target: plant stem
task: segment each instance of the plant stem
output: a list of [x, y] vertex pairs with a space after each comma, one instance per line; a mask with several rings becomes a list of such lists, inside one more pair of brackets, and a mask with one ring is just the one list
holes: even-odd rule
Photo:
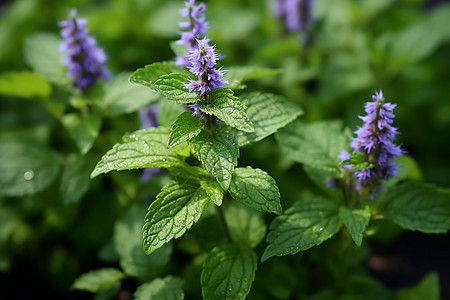
[[219, 219], [222, 225], [225, 235], [227, 239], [230, 243], [233, 242], [225, 217], [223, 212], [222, 207], [216, 206], [217, 211]]

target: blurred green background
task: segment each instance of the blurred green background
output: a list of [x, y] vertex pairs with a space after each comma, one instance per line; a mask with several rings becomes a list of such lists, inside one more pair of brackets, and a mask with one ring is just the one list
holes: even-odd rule
[[[312, 44], [303, 46], [299, 33], [289, 33], [271, 11], [271, 2], [258, 0], [208, 0], [206, 14], [210, 27], [208, 34], [224, 57], [223, 66], [248, 65], [283, 69], [279, 75], [248, 83], [248, 90], [262, 90], [282, 95], [301, 106], [305, 112], [302, 118], [308, 122], [339, 118], [353, 131], [362, 123], [356, 116], [363, 113], [363, 105], [376, 90], [382, 89], [386, 99], [397, 104], [395, 123], [401, 133], [397, 140], [415, 161], [415, 177], [441, 186], [450, 187], [450, 38], [450, 3], [443, 1], [400, 0], [316, 0], [313, 13], [316, 20], [310, 29]], [[0, 299], [61, 298], [75, 278], [85, 271], [102, 266], [117, 266], [117, 255], [111, 250], [115, 229], [124, 209], [149, 202], [168, 178], [163, 174], [147, 184], [140, 183], [140, 171], [123, 172], [92, 180], [86, 194], [75, 203], [63, 204], [59, 177], [62, 171], [57, 167], [49, 172], [50, 182], [36, 192], [13, 195], [0, 191]], [[151, 63], [175, 58], [169, 43], [179, 38], [178, 22], [183, 19], [177, 14], [184, 2], [176, 0], [133, 0], [85, 1], [16, 0], [0, 2], [0, 77], [9, 72], [32, 69], [27, 58], [35, 49], [27, 48], [34, 36], [39, 33], [60, 34], [57, 22], [65, 19], [70, 8], [77, 7], [79, 16], [88, 19], [88, 28], [109, 57], [107, 65], [114, 75], [139, 68]], [[38, 97], [19, 97], [8, 94], [5, 82], [0, 80], [0, 164], [0, 170], [7, 173], [8, 152], [24, 153], [23, 159], [39, 145], [56, 157], [63, 157], [64, 166], [77, 159], [76, 147], [67, 132]], [[311, 187], [300, 165], [294, 165], [282, 156], [273, 136], [264, 140], [243, 150], [240, 164], [263, 168], [275, 177], [280, 188], [283, 206], [287, 208], [300, 192]], [[136, 112], [105, 118], [97, 141], [81, 169], [92, 170], [101, 155], [120, 139], [123, 133], [138, 129], [140, 125]], [[62, 87], [53, 85], [50, 96], [64, 103], [68, 98], [68, 91]], [[90, 298], [88, 293], [72, 292], [63, 299]], [[176, 258], [168, 268], [176, 268], [178, 262]], [[135, 283], [131, 280], [123, 284], [133, 287]], [[6, 189], [7, 183], [2, 182], [2, 189]]]

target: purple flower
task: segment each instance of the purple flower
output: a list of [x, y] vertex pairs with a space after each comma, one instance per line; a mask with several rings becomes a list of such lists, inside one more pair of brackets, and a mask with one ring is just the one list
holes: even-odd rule
[[[178, 44], [186, 45], [188, 50], [191, 51], [197, 48], [197, 43], [196, 39], [201, 39], [208, 29], [208, 22], [205, 21], [205, 15], [202, 13], [206, 10], [206, 6], [203, 2], [196, 6], [195, 5], [195, 0], [184, 1], [186, 7], [180, 9], [179, 13], [184, 17], [188, 17], [190, 19], [188, 21], [180, 22], [179, 25], [181, 28], [185, 28], [189, 30], [185, 32], [181, 32], [181, 39], [176, 42]], [[177, 55], [176, 60], [177, 64], [180, 65], [189, 66], [187, 55]]]
[[309, 24], [313, 22], [312, 9], [312, 0], [274, 0], [273, 10], [276, 17], [284, 19], [285, 23], [287, 29], [292, 32], [303, 31], [303, 42], [306, 43], [309, 41], [309, 37], [305, 31]]
[[[393, 110], [397, 105], [386, 102], [381, 90], [372, 97], [373, 101], [365, 103], [366, 116], [358, 116], [365, 123], [355, 131], [356, 137], [352, 139], [350, 145], [355, 152], [360, 152], [365, 154], [368, 160], [373, 166], [372, 168], [355, 171], [354, 174], [358, 181], [358, 187], [371, 187], [371, 198], [380, 188], [381, 181], [396, 175], [398, 165], [393, 160], [405, 152], [392, 142], [398, 133], [396, 128], [392, 126], [394, 116]], [[349, 158], [348, 153], [341, 152], [340, 158], [344, 160]]]
[[98, 47], [95, 39], [88, 35], [89, 30], [85, 27], [87, 23], [86, 19], [78, 18], [76, 9], [72, 9], [69, 14], [69, 19], [58, 23], [61, 28], [62, 26], [61, 35], [65, 40], [59, 46], [59, 51], [66, 53], [63, 63], [68, 67], [68, 75], [73, 81], [73, 86], [83, 91], [87, 89], [101, 78], [108, 80], [111, 78], [110, 72], [104, 65], [107, 59], [106, 55], [102, 49]]

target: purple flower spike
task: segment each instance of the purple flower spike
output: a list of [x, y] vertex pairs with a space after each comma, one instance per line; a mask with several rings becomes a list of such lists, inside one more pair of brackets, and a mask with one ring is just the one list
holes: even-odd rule
[[[196, 39], [201, 39], [208, 29], [208, 22], [205, 21], [206, 19], [203, 13], [206, 9], [206, 5], [202, 2], [197, 7], [195, 4], [195, 0], [190, 0], [184, 2], [186, 6], [179, 11], [180, 15], [184, 17], [188, 17], [190, 19], [188, 21], [184, 21], [179, 23], [179, 27], [189, 29], [185, 32], [181, 32], [181, 39], [176, 42], [178, 44], [186, 45], [189, 52], [198, 48]], [[178, 65], [186, 66], [190, 66], [188, 60], [187, 55], [180, 55], [176, 57], [176, 61]]]
[[99, 79], [103, 78], [107, 80], [111, 79], [111, 75], [109, 71], [104, 65], [107, 59], [103, 49], [99, 48], [95, 39], [88, 35], [89, 30], [85, 27], [87, 23], [86, 19], [78, 18], [76, 9], [72, 9], [69, 14], [69, 19], [58, 23], [61, 28], [62, 26], [61, 35], [65, 40], [59, 46], [59, 51], [66, 53], [63, 63], [68, 67], [68, 76], [73, 82], [73, 86], [83, 91], [85, 91]]
[[312, 14], [312, 5], [313, 0], [274, 0], [273, 9], [275, 16], [285, 21], [285, 25], [288, 30], [292, 32], [303, 31], [303, 35], [302, 37], [303, 43], [307, 43], [309, 41], [309, 37], [305, 31], [309, 24], [311, 24], [314, 20]]
[[[368, 115], [359, 118], [365, 123], [355, 131], [356, 137], [352, 139], [350, 145], [355, 152], [360, 152], [365, 154], [369, 161], [374, 167], [353, 172], [358, 181], [357, 185], [361, 187], [371, 187], [371, 199], [380, 188], [381, 181], [396, 175], [398, 165], [393, 160], [406, 152], [392, 142], [397, 134], [397, 128], [391, 126], [394, 117], [393, 110], [397, 105], [386, 102], [381, 90], [372, 97], [373, 101], [365, 103], [365, 110]], [[349, 158], [345, 153], [339, 157], [343, 160]]]

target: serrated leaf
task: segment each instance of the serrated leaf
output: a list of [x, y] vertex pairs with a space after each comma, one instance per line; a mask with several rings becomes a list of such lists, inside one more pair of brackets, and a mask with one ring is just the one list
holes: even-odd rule
[[154, 252], [150, 255], [146, 255], [142, 248], [142, 220], [145, 216], [146, 210], [143, 205], [136, 205], [129, 209], [122, 218], [115, 223], [114, 228], [114, 245], [120, 259], [120, 265], [124, 272], [128, 275], [136, 277], [143, 281], [154, 278], [168, 262], [172, 253], [173, 248], [170, 243], [165, 245]]
[[190, 81], [190, 77], [184, 74], [180, 74], [172, 73], [173, 74], [162, 75], [153, 85], [156, 90], [168, 99], [174, 101], [178, 103], [184, 104], [195, 103], [199, 101], [199, 97], [197, 93], [189, 92], [185, 85], [187, 83]]
[[351, 210], [344, 206], [339, 207], [339, 217], [349, 231], [352, 238], [357, 246], [361, 246], [363, 236], [365, 229], [369, 223], [371, 214], [368, 205], [363, 209], [355, 209]]
[[183, 73], [183, 70], [187, 69], [179, 66], [173, 61], [164, 61], [162, 62], [157, 62], [138, 69], [132, 74], [130, 75], [129, 80], [132, 83], [140, 84], [150, 88], [154, 89], [154, 84], [162, 75], [166, 75], [172, 73]]
[[245, 106], [240, 102], [238, 98], [234, 96], [232, 90], [225, 88], [221, 87], [212, 90], [209, 94], [209, 102], [207, 103], [199, 102], [199, 108], [204, 112], [208, 114], [213, 115], [217, 117], [222, 121], [223, 121], [230, 126], [246, 132], [253, 132], [254, 130], [253, 126], [246, 113], [245, 112]]
[[303, 114], [303, 112], [299, 107], [280, 96], [267, 93], [257, 92], [242, 95], [240, 99], [247, 106], [246, 113], [252, 123], [254, 128], [254, 132], [238, 132], [239, 142], [239, 146], [242, 146], [259, 141], [272, 134], [292, 121], [299, 116]]
[[59, 45], [62, 40], [59, 36], [48, 33], [37, 33], [27, 38], [24, 43], [24, 54], [26, 63], [35, 71], [51, 82], [60, 85], [67, 85], [71, 82], [67, 75], [67, 69], [62, 62], [64, 55], [63, 53], [59, 51]]
[[374, 165], [368, 161], [368, 158], [364, 153], [360, 152], [353, 152], [350, 158], [342, 162], [341, 165], [350, 165], [352, 166], [352, 170], [356, 171], [360, 171], [364, 169], [374, 168], [373, 167]]
[[102, 120], [100, 115], [95, 113], [91, 114], [70, 113], [63, 116], [62, 121], [63, 124], [71, 136], [74, 140], [81, 154], [86, 154], [91, 148], [94, 142], [98, 135], [101, 125]]
[[228, 244], [214, 248], [208, 255], [203, 265], [203, 270], [201, 276], [202, 292], [204, 300], [217, 299], [245, 299], [249, 292], [255, 276], [255, 272], [257, 268], [257, 257], [253, 250], [248, 248], [241, 248], [237, 245], [233, 244]]
[[48, 97], [51, 93], [51, 85], [43, 78], [38, 74], [34, 72], [28, 71], [9, 71], [11, 72], [6, 72], [0, 75], [0, 94], [19, 97], [25, 98], [29, 98], [38, 97], [44, 98]]
[[273, 256], [280, 256], [297, 253], [303, 251], [320, 244], [331, 237], [338, 232], [342, 224], [338, 216], [338, 206], [330, 200], [317, 196], [305, 196], [294, 203], [294, 205], [286, 211], [284, 215], [276, 217], [272, 222], [270, 226], [270, 230], [266, 240], [269, 244], [262, 256], [262, 262]]
[[168, 277], [154, 279], [153, 281], [145, 283], [139, 286], [134, 294], [134, 300], [180, 300], [184, 299], [184, 291], [182, 290], [183, 280], [177, 277], [167, 276]]
[[94, 293], [99, 291], [120, 281], [124, 278], [124, 274], [120, 270], [113, 268], [104, 268], [90, 271], [82, 275], [75, 280], [71, 287], [72, 289], [88, 291]]
[[6, 138], [0, 137], [0, 195], [11, 196], [22, 196], [31, 195], [43, 190], [51, 184], [55, 179], [59, 172], [60, 157], [58, 153], [34, 140], [30, 140], [10, 138]]
[[204, 125], [202, 121], [199, 117], [192, 115], [192, 111], [186, 111], [179, 115], [175, 121], [172, 127], [168, 143], [169, 148], [174, 146], [185, 141], [189, 140], [199, 134]]
[[87, 157], [74, 154], [68, 157], [67, 162], [62, 173], [60, 189], [62, 197], [63, 203], [67, 205], [78, 202], [84, 195], [87, 191], [89, 187], [91, 181], [89, 176], [92, 170], [93, 165], [91, 159]]
[[229, 190], [230, 195], [236, 200], [261, 212], [273, 212], [277, 214], [282, 214], [282, 208], [280, 202], [280, 194], [278, 188], [274, 179], [264, 171], [258, 169], [254, 169], [250, 167], [244, 168], [236, 168], [233, 174]]
[[424, 299], [431, 300], [441, 300], [440, 293], [439, 278], [437, 272], [431, 272], [424, 276], [418, 284], [412, 287], [404, 288], [397, 291], [397, 296], [399, 300], [420, 300]]
[[447, 233], [450, 228], [450, 189], [446, 189], [422, 182], [416, 182], [410, 181], [389, 188], [386, 192], [386, 205], [382, 213], [404, 228], [411, 230], [417, 230], [426, 233]]
[[173, 239], [181, 237], [199, 218], [209, 203], [209, 198], [205, 191], [199, 186], [189, 182], [181, 184], [175, 181], [171, 181], [168, 185], [164, 186], [160, 193], [157, 196], [155, 201], [149, 206], [147, 215], [145, 217], [145, 223], [143, 229], [144, 250], [148, 255]]
[[185, 111], [185, 109], [183, 106], [171, 101], [161, 101], [158, 103], [159, 107], [158, 121], [160, 125], [161, 126], [165, 126], [163, 127], [171, 128], [173, 124], [176, 119], [181, 113]]
[[151, 167], [167, 168], [167, 167], [183, 165], [184, 163], [177, 154], [178, 149], [177, 147], [170, 149], [167, 148], [167, 143], [169, 136], [169, 129], [162, 127], [158, 127], [139, 130], [127, 135], [123, 136], [123, 142], [115, 145], [112, 149], [107, 152], [98, 163], [91, 175], [92, 178], [102, 173], [106, 173], [113, 170], [124, 170], [137, 169]]
[[227, 71], [223, 79], [229, 81], [230, 88], [235, 89], [239, 88], [243, 82], [247, 81], [261, 78], [274, 76], [282, 73], [282, 69], [273, 69], [265, 68], [257, 66], [234, 66], [230, 67], [227, 67]]
[[291, 159], [309, 166], [335, 172], [341, 163], [338, 157], [342, 149], [348, 148], [348, 138], [342, 131], [342, 126], [340, 122], [334, 121], [327, 121], [308, 124], [305, 124], [298, 121], [294, 121], [277, 132], [276, 137], [282, 149]]
[[237, 159], [239, 155], [239, 149], [237, 143], [237, 136], [232, 132], [223, 128], [218, 128], [211, 133], [201, 130], [200, 134], [190, 140], [190, 144], [192, 144], [194, 152], [208, 172], [211, 173], [225, 191], [228, 190], [231, 181], [234, 168], [237, 164]]
[[113, 80], [105, 84], [104, 87], [105, 92], [101, 102], [101, 105], [104, 115], [108, 117], [114, 117], [123, 114], [134, 112], [148, 105], [157, 101], [162, 97], [159, 94], [150, 92], [147, 88], [131, 83], [128, 80], [130, 73], [122, 73], [115, 76]]
[[252, 248], [256, 247], [264, 238], [267, 230], [267, 227], [262, 217], [262, 214], [253, 209], [236, 202], [232, 202], [225, 206], [224, 214], [229, 230], [231, 237], [236, 244], [241, 245], [245, 245]]
[[200, 181], [201, 186], [205, 191], [215, 205], [220, 206], [222, 205], [222, 203], [224, 191], [216, 181]]

